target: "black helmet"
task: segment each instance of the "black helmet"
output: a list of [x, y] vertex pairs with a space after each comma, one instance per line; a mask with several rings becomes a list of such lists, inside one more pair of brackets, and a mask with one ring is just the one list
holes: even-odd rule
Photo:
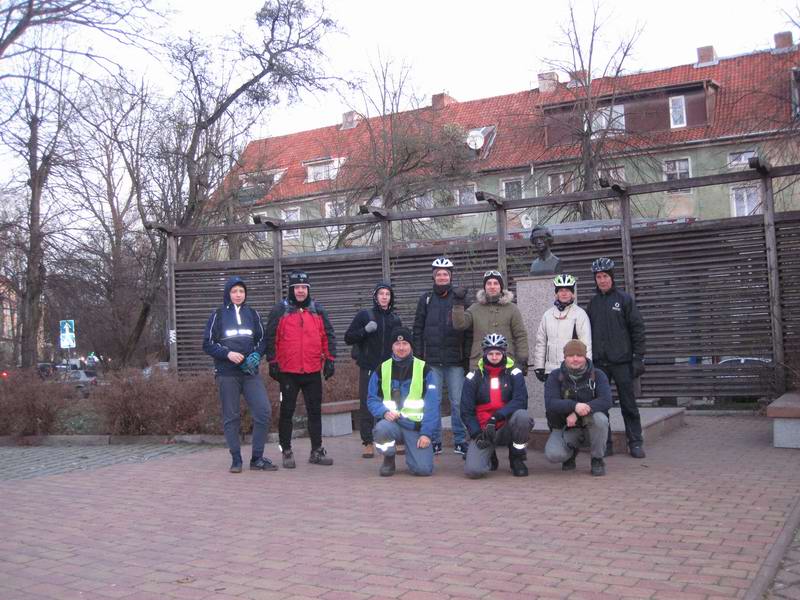
[[308, 274], [304, 271], [300, 270], [294, 270], [289, 273], [288, 283], [289, 287], [297, 285], [307, 285], [310, 289], [310, 282]]
[[614, 271], [615, 265], [614, 261], [611, 259], [606, 257], [602, 257], [597, 259], [592, 263], [591, 268], [593, 273], [598, 273], [603, 272], [610, 273]]
[[508, 349], [508, 343], [506, 339], [502, 334], [494, 333], [489, 333], [483, 338], [481, 345], [483, 351], [486, 352], [490, 350], [495, 349], [502, 351], [504, 354]]

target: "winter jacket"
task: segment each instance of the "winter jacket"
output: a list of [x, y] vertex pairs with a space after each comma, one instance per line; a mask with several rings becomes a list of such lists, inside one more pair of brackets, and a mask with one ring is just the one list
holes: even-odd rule
[[[369, 370], [374, 370], [383, 362], [391, 357], [392, 347], [391, 333], [393, 329], [402, 325], [400, 317], [395, 313], [391, 304], [385, 311], [376, 302], [371, 310], [364, 309], [357, 312], [345, 334], [345, 342], [350, 345], [360, 345], [356, 362], [359, 367]], [[377, 325], [377, 330], [371, 333], [366, 332], [365, 327], [373, 317]]]
[[575, 382], [569, 377], [566, 366], [563, 362], [559, 368], [551, 372], [546, 381], [544, 393], [545, 408], [548, 424], [551, 429], [562, 429], [566, 427], [566, 417], [573, 412], [577, 403], [585, 403], [590, 405], [592, 413], [599, 412], [607, 413], [612, 404], [611, 388], [607, 377], [603, 371], [594, 367], [591, 361], [588, 361], [588, 367], [585, 373]]
[[589, 317], [583, 309], [573, 303], [562, 312], [554, 305], [545, 312], [540, 322], [536, 335], [533, 359], [533, 369], [544, 369], [547, 374], [558, 369], [564, 358], [563, 351], [565, 344], [576, 337], [587, 346], [587, 358], [592, 359], [592, 335]]
[[264, 327], [259, 313], [244, 302], [239, 306], [234, 305], [230, 298], [230, 289], [236, 285], [246, 286], [241, 277], [234, 276], [227, 281], [224, 288], [223, 304], [210, 315], [204, 331], [203, 350], [214, 358], [215, 370], [216, 375], [242, 375], [240, 366], [230, 361], [227, 356], [229, 352], [238, 352], [246, 357], [253, 352], [265, 353], [266, 339]]
[[266, 355], [268, 363], [277, 362], [281, 372], [299, 374], [320, 372], [326, 359], [334, 359], [336, 354], [336, 343], [334, 331], [326, 313], [320, 304], [312, 300], [304, 307], [300, 307], [285, 298], [273, 307], [270, 313], [266, 329]]
[[[483, 359], [478, 362], [477, 368], [468, 373], [463, 384], [461, 399], [461, 418], [469, 434], [473, 438], [480, 434], [481, 428], [477, 414], [479, 405], [488, 403], [490, 399], [490, 377], [485, 373]], [[506, 367], [502, 372], [500, 378], [503, 406], [493, 414], [499, 420], [507, 420], [515, 411], [528, 408], [528, 395], [524, 377], [521, 370], [514, 366], [513, 359], [508, 359]]]
[[593, 356], [594, 361], [599, 364], [606, 363], [620, 364], [632, 362], [634, 355], [642, 359], [645, 354], [645, 325], [632, 297], [614, 287], [604, 294], [598, 290], [589, 303], [587, 311], [591, 323]]
[[455, 329], [452, 320], [453, 296], [449, 288], [442, 296], [431, 290], [421, 295], [417, 305], [413, 330], [413, 350], [415, 355], [425, 360], [428, 365], [435, 366], [458, 366], [463, 365], [467, 357], [464, 333]]
[[[440, 392], [436, 384], [436, 380], [430, 368], [426, 365], [423, 372], [424, 381], [423, 388], [423, 397], [424, 401], [423, 416], [421, 423], [417, 423], [402, 416], [396, 421], [400, 427], [411, 430], [415, 430], [431, 439], [441, 421], [440, 412]], [[371, 414], [377, 419], [381, 419], [388, 409], [383, 403], [383, 394], [381, 368], [376, 368], [370, 378], [367, 396], [367, 406]], [[402, 407], [402, 403], [408, 395], [411, 384], [412, 370], [411, 362], [413, 357], [409, 357], [405, 375], [402, 379], [396, 379], [396, 374], [400, 369], [400, 365], [393, 363], [392, 389], [400, 389], [400, 402], [398, 402], [398, 410]]]
[[490, 303], [485, 290], [479, 290], [476, 295], [476, 301], [466, 310], [459, 304], [454, 305], [452, 313], [452, 320], [454, 328], [458, 330], [472, 329], [472, 341], [470, 353], [470, 369], [476, 369], [482, 356], [481, 342], [488, 333], [499, 333], [506, 337], [509, 345], [508, 354], [513, 357], [517, 365], [528, 365], [529, 349], [527, 332], [519, 308], [513, 303], [514, 295], [510, 290], [504, 290], [496, 303]]

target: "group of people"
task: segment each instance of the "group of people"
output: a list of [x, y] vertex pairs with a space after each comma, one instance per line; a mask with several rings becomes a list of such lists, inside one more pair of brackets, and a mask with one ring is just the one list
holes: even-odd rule
[[[592, 263], [597, 291], [585, 311], [575, 303], [576, 277], [561, 273], [554, 278], [555, 305], [545, 312], [538, 327], [532, 357], [522, 316], [500, 271], [487, 271], [473, 303], [467, 306], [468, 290], [453, 285], [454, 263], [445, 256], [432, 261], [432, 289], [419, 296], [412, 328], [405, 327], [396, 311], [393, 285], [382, 281], [373, 288], [372, 305], [357, 312], [344, 336], [359, 369], [360, 429], [364, 459], [381, 454], [380, 476], [394, 475], [397, 455], [404, 454], [409, 471], [416, 475], [432, 475], [435, 455], [442, 452], [441, 402], [445, 389], [449, 400], [454, 452], [463, 456], [465, 475], [474, 479], [498, 468], [497, 448], [506, 447], [513, 476], [527, 476], [526, 449], [533, 421], [529, 414], [526, 376], [530, 365], [536, 378], [544, 384], [545, 411], [550, 433], [544, 452], [548, 460], [561, 463], [563, 471], [576, 469], [576, 454], [585, 443], [590, 446], [592, 475], [605, 475], [604, 459], [612, 450], [608, 412], [612, 405], [610, 379], [616, 383], [630, 456], [645, 458], [641, 424], [634, 393], [634, 379], [644, 373], [645, 327], [631, 296], [614, 286], [614, 261], [601, 257]], [[240, 277], [230, 278], [225, 287], [223, 305], [210, 314], [204, 337], [204, 350], [214, 358], [226, 442], [232, 457], [230, 472], [242, 472], [239, 399], [243, 394], [253, 416], [251, 470], [274, 470], [278, 468], [263, 452], [271, 415], [266, 390], [258, 371], [262, 357], [281, 390], [279, 433], [282, 467], [296, 468], [292, 447], [292, 422], [299, 393], [303, 393], [311, 442], [310, 464], [333, 465], [322, 444], [321, 427], [322, 380], [333, 376], [336, 347], [334, 330], [323, 307], [311, 298], [311, 284], [305, 271], [292, 271], [286, 296], [271, 309], [265, 327], [258, 312], [246, 304], [247, 286]]]

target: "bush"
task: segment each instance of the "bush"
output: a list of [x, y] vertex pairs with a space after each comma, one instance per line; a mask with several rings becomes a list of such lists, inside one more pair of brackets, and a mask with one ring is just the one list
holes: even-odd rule
[[70, 403], [77, 401], [78, 397], [76, 389], [71, 385], [42, 379], [35, 370], [18, 370], [12, 372], [7, 380], [0, 382], [0, 434], [17, 436], [30, 435], [47, 435], [53, 433], [60, 411]]
[[360, 370], [354, 361], [348, 360], [345, 362], [336, 362], [335, 375], [327, 381], [323, 380], [323, 403], [352, 400], [359, 400], [359, 384]]

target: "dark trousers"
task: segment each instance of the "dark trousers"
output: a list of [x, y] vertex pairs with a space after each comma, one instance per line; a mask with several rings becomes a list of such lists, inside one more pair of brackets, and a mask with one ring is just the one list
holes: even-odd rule
[[304, 374], [281, 373], [280, 380], [281, 399], [279, 425], [279, 439], [282, 450], [290, 449], [293, 424], [292, 420], [294, 415], [298, 394], [302, 391], [306, 409], [308, 428], [313, 450], [322, 446], [321, 431], [321, 416], [322, 382], [320, 372]]
[[240, 396], [243, 394], [251, 412], [253, 421], [252, 444], [252, 455], [254, 459], [260, 458], [263, 454], [267, 431], [270, 423], [271, 409], [267, 396], [267, 392], [263, 381], [259, 375], [247, 375], [243, 373], [234, 375], [220, 375], [216, 376], [222, 411], [224, 436], [230, 452], [235, 458], [239, 458], [241, 454], [239, 437], [240, 423]]
[[359, 397], [360, 401], [359, 416], [359, 423], [360, 435], [363, 445], [373, 444], [373, 431], [376, 421], [367, 407], [368, 384], [373, 371], [361, 367], [359, 378]]
[[[641, 444], [643, 440], [640, 416], [634, 392], [634, 381], [632, 375], [632, 363], [617, 364], [603, 363], [596, 363], [595, 366], [603, 371], [608, 376], [610, 383], [613, 379], [616, 384], [620, 407], [625, 426], [626, 436], [629, 446], [636, 443]], [[609, 442], [611, 438], [611, 430], [609, 424]]]

